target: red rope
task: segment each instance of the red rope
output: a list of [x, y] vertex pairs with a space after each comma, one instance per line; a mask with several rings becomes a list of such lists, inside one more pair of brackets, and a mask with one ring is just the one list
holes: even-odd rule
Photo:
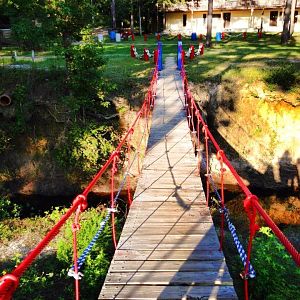
[[19, 282], [19, 277], [16, 276], [12, 274], [6, 274], [1, 278], [0, 285], [0, 299], [3, 300], [8, 300], [12, 298], [14, 292], [18, 286]]

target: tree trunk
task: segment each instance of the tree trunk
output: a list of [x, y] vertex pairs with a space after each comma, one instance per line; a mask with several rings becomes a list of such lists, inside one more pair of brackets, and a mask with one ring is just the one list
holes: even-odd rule
[[211, 47], [212, 33], [212, 23], [213, 5], [213, 0], [208, 0], [208, 8], [207, 25], [206, 43], [206, 47]]
[[130, 19], [130, 23], [131, 31], [133, 34], [134, 30], [134, 23], [133, 8], [133, 0], [131, 0], [131, 6]]
[[295, 13], [297, 2], [297, 0], [292, 0], [291, 14], [290, 21], [290, 27], [289, 31], [290, 37], [293, 35], [294, 31], [295, 22], [294, 24]]
[[264, 8], [263, 8], [261, 16], [261, 21], [260, 30], [262, 33], [263, 28], [264, 18]]
[[284, 14], [284, 19], [283, 30], [281, 36], [281, 44], [287, 44], [288, 41], [290, 37], [289, 31], [289, 27], [291, 12], [292, 0], [287, 0], [286, 3]]
[[194, 12], [193, 14], [194, 10], [194, 1], [192, 1], [191, 6], [191, 24], [192, 34], [194, 31]]
[[111, 3], [111, 7], [112, 21], [112, 25], [114, 31], [116, 28], [116, 13], [115, 4], [115, 0], [112, 0]]
[[140, 36], [142, 36], [142, 24], [141, 9], [141, 5], [139, 0], [139, 28]]
[[163, 28], [165, 31], [166, 27], [166, 12], [165, 3], [163, 3]]

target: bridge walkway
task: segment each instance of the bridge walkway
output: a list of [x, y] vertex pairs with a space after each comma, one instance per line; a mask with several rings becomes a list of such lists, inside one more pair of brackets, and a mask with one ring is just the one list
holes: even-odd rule
[[233, 284], [224, 259], [223, 253], [218, 251], [219, 243], [209, 211], [205, 203], [205, 196], [200, 179], [196, 172], [196, 160], [193, 149], [189, 130], [185, 115], [183, 91], [179, 73], [176, 69], [174, 58], [168, 57], [164, 68], [159, 77], [156, 103], [153, 113], [151, 131], [142, 171], [134, 197], [134, 201], [130, 210], [102, 290], [98, 299], [237, 299]]

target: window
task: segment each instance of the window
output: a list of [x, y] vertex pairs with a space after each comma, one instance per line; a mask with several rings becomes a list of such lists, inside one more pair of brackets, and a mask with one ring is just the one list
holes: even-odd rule
[[279, 11], [270, 11], [270, 21], [269, 25], [272, 26], [277, 26], [278, 12]]
[[187, 21], [187, 15], [185, 14], [183, 14], [183, 27], [186, 27]]
[[215, 18], [221, 18], [221, 14], [213, 14], [212, 17]]
[[207, 15], [205, 14], [203, 14], [203, 24], [207, 23], [206, 22], [206, 19]]
[[294, 18], [294, 23], [297, 23], [298, 17], [298, 11], [295, 11]]

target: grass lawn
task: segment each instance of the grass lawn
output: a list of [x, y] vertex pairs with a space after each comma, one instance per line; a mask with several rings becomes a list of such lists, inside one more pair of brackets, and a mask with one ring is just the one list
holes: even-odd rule
[[[276, 60], [286, 61], [287, 60], [300, 60], [300, 34], [295, 34], [289, 45], [283, 46], [280, 43], [280, 35], [270, 34], [265, 34], [262, 39], [258, 39], [256, 34], [248, 34], [247, 39], [243, 40], [241, 34], [233, 34], [222, 41], [217, 43], [213, 39], [213, 46], [209, 49], [205, 49], [204, 55], [195, 59], [193, 63], [189, 63], [187, 58], [187, 70], [190, 80], [196, 83], [208, 80], [217, 80], [231, 65], [242, 63], [246, 66], [254, 62], [259, 63], [258, 66], [264, 66], [265, 62]], [[146, 63], [142, 60], [134, 59], [130, 58], [130, 46], [134, 44], [139, 54], [143, 55], [143, 49], [148, 48], [151, 52], [157, 47], [157, 41], [155, 35], [149, 35], [146, 42], [141, 36], [136, 36], [134, 41], [129, 40], [118, 43], [112, 42], [105, 38], [103, 45], [103, 55], [107, 63], [105, 71], [105, 75], [110, 79], [119, 83], [123, 82], [125, 78], [130, 78], [147, 79], [149, 75], [149, 71], [153, 68], [153, 59]], [[64, 59], [53, 55], [51, 51], [36, 52], [36, 61], [32, 64], [31, 51], [23, 52], [18, 50], [18, 56], [15, 64], [27, 64], [36, 66], [42, 68], [49, 67], [65, 67]], [[176, 56], [177, 52], [177, 37], [172, 37], [162, 36], [161, 40], [163, 44], [163, 60], [167, 56]], [[0, 50], [0, 61], [1, 65], [12, 64], [11, 53], [17, 49], [11, 47]], [[183, 37], [182, 41], [184, 50], [187, 51], [189, 46], [193, 44], [197, 49], [199, 41], [192, 42], [189, 37]]]
[[238, 64], [243, 64], [244, 67], [250, 67], [255, 63], [256, 68], [264, 67], [267, 65], [274, 65], [276, 61], [280, 63], [288, 61], [300, 61], [300, 34], [296, 35], [293, 40], [289, 45], [282, 46], [280, 43], [280, 35], [265, 35], [262, 39], [258, 40], [256, 35], [248, 35], [247, 41], [243, 41], [241, 37], [232, 38], [218, 43], [214, 43], [213, 47], [209, 49], [205, 49], [204, 55], [199, 58], [196, 58], [196, 61], [192, 63], [188, 63], [187, 70], [190, 80], [197, 83], [209, 80], [212, 81], [219, 81], [220, 77], [231, 67]]

